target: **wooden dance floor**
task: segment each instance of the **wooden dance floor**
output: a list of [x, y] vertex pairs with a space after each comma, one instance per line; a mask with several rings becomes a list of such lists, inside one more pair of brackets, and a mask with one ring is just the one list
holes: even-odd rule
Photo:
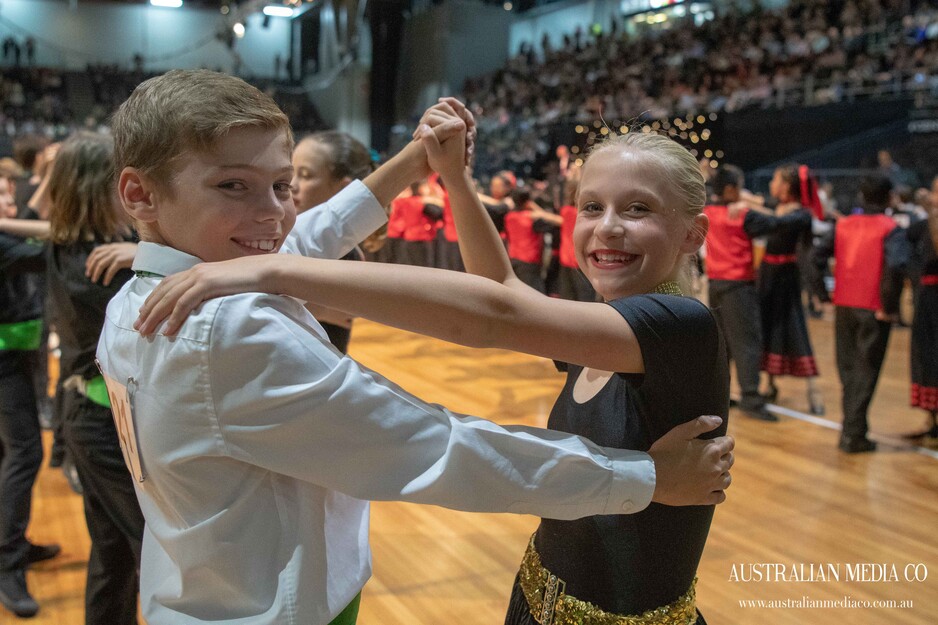
[[[881, 448], [876, 453], [851, 456], [838, 452], [839, 390], [833, 356], [832, 321], [810, 321], [828, 413], [824, 419], [804, 419], [807, 403], [803, 382], [781, 379], [778, 405], [789, 412], [777, 423], [762, 423], [733, 412], [729, 430], [737, 439], [737, 461], [728, 501], [718, 508], [699, 571], [698, 604], [710, 625], [881, 625], [933, 625], [938, 619], [938, 453], [912, 447], [898, 436], [924, 424], [924, 414], [908, 407], [909, 330], [894, 328], [885, 367], [871, 411], [871, 429]], [[381, 502], [373, 505], [372, 530], [375, 575], [364, 590], [360, 625], [500, 624], [521, 554], [537, 520], [532, 517], [457, 513], [434, 507]], [[353, 334], [352, 355], [424, 399], [505, 424], [543, 425], [563, 380], [548, 361], [495, 350], [469, 350], [358, 320]], [[63, 555], [33, 568], [27, 579], [42, 608], [34, 624], [71, 625], [83, 622], [84, 571], [89, 545], [79, 497], [70, 492], [60, 471], [43, 468], [35, 491], [31, 539], [63, 544]], [[0, 625], [20, 622], [0, 607]]]

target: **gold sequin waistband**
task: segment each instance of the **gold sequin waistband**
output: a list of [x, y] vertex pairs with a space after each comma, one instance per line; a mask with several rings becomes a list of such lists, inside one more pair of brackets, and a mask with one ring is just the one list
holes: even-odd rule
[[533, 534], [522, 561], [519, 576], [521, 586], [534, 619], [542, 625], [693, 625], [697, 619], [695, 600], [696, 578], [686, 593], [670, 604], [647, 611], [640, 615], [620, 615], [607, 612], [588, 602], [565, 594], [565, 582], [543, 567], [534, 545]]

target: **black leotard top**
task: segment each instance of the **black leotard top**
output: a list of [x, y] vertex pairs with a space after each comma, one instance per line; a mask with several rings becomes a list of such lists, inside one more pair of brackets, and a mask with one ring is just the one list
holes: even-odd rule
[[[551, 412], [548, 428], [584, 436], [600, 445], [646, 451], [657, 439], [677, 425], [707, 414], [723, 416], [724, 424], [709, 436], [725, 434], [728, 409], [729, 379], [727, 353], [718, 326], [708, 308], [696, 299], [664, 295], [640, 295], [610, 302], [634, 331], [642, 350], [645, 374], [615, 374], [598, 394], [582, 405], [573, 399], [573, 387], [583, 367], [569, 365], [567, 383]], [[636, 614], [671, 603], [686, 592], [693, 582], [714, 512], [714, 506], [671, 507], [653, 503], [637, 514], [593, 516], [573, 521], [542, 519], [535, 543], [544, 566], [565, 581], [567, 594], [618, 614]]]

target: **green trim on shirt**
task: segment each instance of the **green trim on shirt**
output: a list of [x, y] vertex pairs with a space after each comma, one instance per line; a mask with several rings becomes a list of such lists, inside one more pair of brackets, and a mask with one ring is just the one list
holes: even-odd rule
[[86, 381], [85, 395], [89, 400], [98, 405], [103, 407], [110, 408], [111, 404], [106, 385], [103, 376], [100, 375]]
[[164, 275], [146, 271], [138, 270], [134, 272], [137, 277], [142, 278], [165, 278]]
[[0, 324], [0, 351], [14, 350], [29, 351], [40, 348], [42, 333], [42, 319], [34, 319], [32, 320], [4, 324]]
[[359, 593], [345, 609], [331, 621], [329, 625], [355, 625], [359, 609], [361, 598], [361, 593]]

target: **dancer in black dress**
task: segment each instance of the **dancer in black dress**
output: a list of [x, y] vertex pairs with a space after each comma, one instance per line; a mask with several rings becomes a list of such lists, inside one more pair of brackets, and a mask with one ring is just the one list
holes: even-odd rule
[[912, 325], [911, 350], [911, 405], [925, 410], [928, 414], [928, 421], [924, 430], [918, 435], [925, 437], [927, 443], [932, 444], [938, 442], [938, 251], [938, 176], [933, 180], [928, 219], [911, 225], [907, 233], [912, 246], [916, 276], [919, 286], [915, 291], [915, 313]]
[[[322, 205], [354, 180], [363, 179], [375, 169], [370, 153], [366, 147], [350, 135], [336, 131], [324, 131], [306, 137], [295, 146], [292, 160], [295, 172], [291, 187], [298, 214]], [[344, 354], [348, 352], [353, 318], [341, 312], [309, 304], [310, 310], [321, 324], [326, 332], [331, 343]], [[355, 248], [340, 259], [358, 261], [365, 260], [360, 248]]]
[[770, 194], [779, 202], [775, 215], [788, 218], [780, 221], [780, 227], [768, 236], [759, 275], [759, 290], [763, 337], [761, 368], [769, 377], [769, 392], [766, 397], [770, 402], [778, 395], [774, 377], [785, 375], [807, 378], [808, 386], [808, 401], [811, 413], [818, 415], [824, 414], [824, 405], [816, 381], [818, 371], [811, 344], [801, 298], [801, 279], [797, 255], [798, 242], [810, 241], [812, 221], [812, 215], [806, 207], [811, 203], [811, 178], [806, 179], [808, 184], [803, 186], [798, 165], [792, 164], [777, 168], [770, 184]]

